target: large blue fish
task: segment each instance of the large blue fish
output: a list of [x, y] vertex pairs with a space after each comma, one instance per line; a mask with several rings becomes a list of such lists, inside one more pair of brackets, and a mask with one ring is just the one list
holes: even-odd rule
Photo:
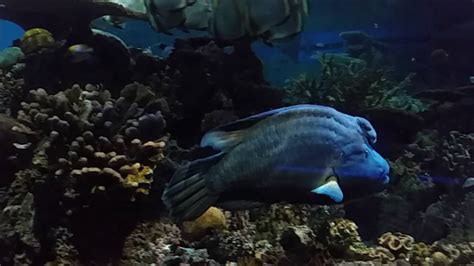
[[364, 118], [347, 115], [328, 107], [315, 105], [297, 105], [266, 112], [225, 125], [208, 132], [201, 141], [201, 147], [209, 146], [221, 152], [210, 157], [194, 161], [177, 171], [166, 186], [162, 199], [173, 217], [179, 220], [189, 220], [197, 218], [212, 205], [232, 209], [245, 209], [260, 203], [288, 202], [295, 203], [335, 204], [381, 191], [389, 181], [389, 164], [371, 147], [376, 141], [376, 132], [370, 123]]

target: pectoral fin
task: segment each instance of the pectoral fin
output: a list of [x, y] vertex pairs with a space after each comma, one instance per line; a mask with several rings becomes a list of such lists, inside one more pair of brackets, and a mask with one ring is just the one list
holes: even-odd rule
[[332, 180], [312, 190], [311, 192], [318, 194], [325, 195], [329, 197], [333, 200], [338, 203], [342, 201], [343, 199], [343, 193], [337, 182], [338, 181]]

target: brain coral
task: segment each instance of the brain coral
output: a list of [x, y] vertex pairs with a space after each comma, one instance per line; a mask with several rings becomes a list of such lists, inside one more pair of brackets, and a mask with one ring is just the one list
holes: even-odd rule
[[388, 232], [379, 237], [378, 241], [380, 245], [388, 249], [391, 253], [395, 254], [399, 258], [408, 258], [408, 252], [413, 249], [414, 242], [414, 238], [408, 235], [400, 233], [394, 233]]

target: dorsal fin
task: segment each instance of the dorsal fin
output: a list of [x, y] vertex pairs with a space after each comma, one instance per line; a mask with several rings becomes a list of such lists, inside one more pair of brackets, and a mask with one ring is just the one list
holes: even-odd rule
[[232, 122], [216, 128], [212, 130], [204, 135], [201, 141], [201, 147], [209, 146], [217, 150], [226, 152], [242, 142], [246, 135], [247, 129], [251, 127], [261, 121], [265, 119], [274, 115], [306, 108], [315, 107], [311, 105], [294, 105], [296, 106], [285, 107], [272, 110], [258, 114], [242, 119]]
[[308, 108], [314, 108], [315, 105], [301, 104], [302, 105], [297, 105], [286, 107], [275, 109], [261, 113], [242, 119], [223, 125], [212, 130], [211, 132], [216, 131], [223, 131], [228, 132], [238, 130], [246, 129], [265, 119], [274, 115], [291, 111]]

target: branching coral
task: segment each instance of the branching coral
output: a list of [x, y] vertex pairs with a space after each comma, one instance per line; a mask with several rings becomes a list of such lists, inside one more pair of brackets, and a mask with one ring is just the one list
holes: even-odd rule
[[135, 196], [148, 193], [151, 181], [151, 175], [155, 166], [162, 158], [167, 138], [162, 136], [165, 123], [153, 94], [148, 88], [135, 84], [131, 84], [122, 90], [120, 99], [113, 99], [109, 92], [89, 84], [85, 89], [75, 86], [65, 91], [50, 96], [43, 88], [31, 91], [28, 101], [22, 103], [22, 110], [18, 113], [18, 118], [29, 123], [47, 137], [46, 152], [48, 164], [47, 168], [58, 178], [65, 180], [66, 194], [72, 197], [78, 193], [82, 196], [89, 194], [107, 194], [110, 198], [135, 200]]
[[325, 54], [320, 57], [322, 68], [320, 77], [317, 81], [305, 75], [301, 76], [289, 81], [285, 87], [287, 94], [286, 101], [293, 104], [301, 102], [311, 102], [331, 106], [350, 113], [358, 113], [364, 110], [383, 107], [389, 107], [412, 112], [420, 112], [426, 110], [427, 104], [408, 95], [407, 88], [411, 86], [412, 75], [410, 75], [401, 82], [397, 84], [389, 80], [384, 70], [367, 68], [362, 60], [337, 55]]

